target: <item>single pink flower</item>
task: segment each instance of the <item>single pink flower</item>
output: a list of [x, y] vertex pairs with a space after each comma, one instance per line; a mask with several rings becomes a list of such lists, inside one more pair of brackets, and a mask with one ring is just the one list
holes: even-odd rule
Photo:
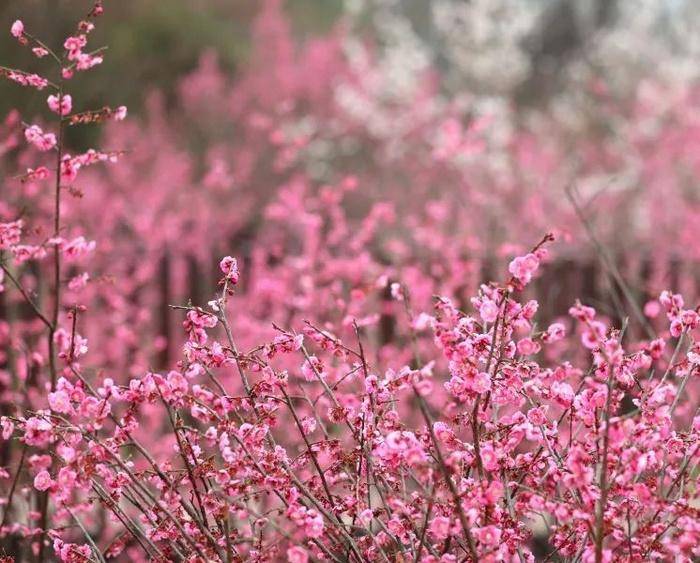
[[5, 417], [0, 418], [0, 423], [2, 430], [2, 436], [3, 440], [8, 440], [12, 436], [15, 427], [13, 421]]
[[517, 343], [517, 349], [520, 354], [525, 356], [530, 355], [536, 354], [540, 349], [540, 345], [534, 341], [530, 338], [524, 338]]
[[522, 283], [526, 284], [530, 282], [533, 274], [539, 267], [539, 258], [534, 254], [530, 253], [521, 257], [517, 257], [509, 264], [509, 272]]
[[45, 491], [52, 487], [53, 481], [50, 476], [49, 472], [46, 470], [42, 470], [35, 476], [34, 483], [34, 488], [40, 491]]
[[236, 259], [230, 256], [226, 256], [220, 261], [219, 266], [221, 270], [225, 275], [227, 280], [228, 280], [234, 285], [238, 283], [239, 279], [239, 273], [238, 264]]
[[497, 319], [499, 312], [498, 307], [496, 303], [488, 299], [484, 299], [479, 309], [479, 313], [483, 321], [489, 323], [493, 322]]
[[16, 38], [20, 38], [23, 36], [24, 32], [24, 25], [22, 21], [21, 20], [17, 20], [12, 24], [11, 29], [11, 35]]
[[62, 390], [56, 390], [58, 391], [49, 394], [48, 399], [49, 404], [52, 410], [59, 413], [68, 414], [73, 412], [73, 410], [68, 393]]
[[440, 540], [444, 540], [449, 536], [450, 532], [450, 522], [449, 518], [442, 516], [436, 516], [431, 522], [429, 528], [431, 533], [436, 539]]
[[290, 563], [308, 563], [308, 555], [306, 551], [302, 548], [298, 546], [292, 546], [287, 551], [287, 558]]
[[77, 36], [71, 36], [66, 39], [64, 43], [64, 47], [68, 53], [68, 60], [76, 60], [81, 54], [81, 50], [87, 44], [87, 39], [85, 35], [81, 35]]
[[114, 112], [113, 117], [115, 121], [121, 121], [125, 119], [127, 115], [127, 107], [123, 105], [118, 107], [117, 107], [115, 111]]

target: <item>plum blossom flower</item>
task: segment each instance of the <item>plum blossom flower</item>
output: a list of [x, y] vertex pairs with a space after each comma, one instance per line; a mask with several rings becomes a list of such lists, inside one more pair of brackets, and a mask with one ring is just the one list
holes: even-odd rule
[[19, 243], [23, 224], [22, 219], [7, 223], [0, 223], [0, 249], [6, 249]]
[[49, 178], [50, 172], [45, 166], [40, 166], [35, 169], [28, 168], [22, 180], [28, 182], [39, 180], [45, 180]]
[[570, 384], [563, 382], [554, 381], [550, 388], [554, 399], [562, 406], [568, 408], [572, 404], [574, 397], [574, 391]]
[[426, 328], [432, 327], [435, 321], [434, 317], [424, 312], [419, 313], [413, 321], [413, 326], [416, 331], [422, 331], [428, 329]]
[[404, 301], [404, 292], [400, 284], [396, 282], [392, 282], [390, 286], [390, 292], [393, 299], [397, 301]]
[[304, 335], [302, 334], [293, 335], [287, 334], [282, 334], [275, 337], [272, 344], [275, 351], [280, 351], [287, 353], [300, 350], [303, 344]]
[[90, 546], [85, 544], [81, 545], [65, 542], [58, 538], [54, 538], [53, 547], [55, 553], [62, 562], [73, 563], [90, 560], [92, 553]]
[[530, 355], [535, 354], [540, 351], [540, 345], [536, 342], [530, 338], [525, 338], [518, 341], [517, 345], [517, 349], [520, 354], [526, 356]]
[[398, 467], [401, 463], [405, 463], [410, 466], [418, 464], [425, 460], [427, 455], [423, 447], [416, 437], [415, 434], [409, 431], [393, 431], [386, 436], [381, 444], [377, 447], [376, 452], [377, 456], [385, 462], [389, 467]]
[[454, 438], [454, 433], [447, 424], [441, 421], [436, 421], [433, 425], [433, 431], [435, 434], [436, 438], [442, 442], [448, 442]]
[[48, 471], [46, 470], [42, 470], [35, 476], [34, 481], [34, 488], [40, 491], [45, 491], [52, 487], [54, 483]]
[[645, 304], [643, 309], [644, 315], [649, 318], [653, 319], [657, 317], [661, 311], [661, 307], [658, 300], [650, 300]]
[[302, 547], [298, 546], [291, 546], [287, 551], [287, 558], [289, 563], [307, 563], [309, 558], [307, 552]]
[[365, 526], [369, 525], [372, 521], [374, 517], [373, 511], [370, 509], [366, 509], [362, 511], [361, 511], [358, 516], [358, 520]]
[[551, 343], [559, 341], [565, 338], [566, 334], [566, 330], [565, 325], [559, 322], [555, 322], [550, 325], [545, 332], [542, 337], [543, 341], [547, 343]]
[[490, 323], [494, 322], [497, 318], [499, 313], [499, 309], [497, 304], [493, 301], [489, 299], [483, 299], [481, 304], [479, 308], [479, 313], [481, 317], [484, 322]]
[[64, 155], [64, 156], [61, 162], [61, 178], [62, 182], [68, 185], [73, 183], [77, 177], [79, 171], [81, 166], [80, 163], [73, 159], [72, 159], [70, 155]]
[[44, 258], [47, 254], [46, 248], [44, 246], [30, 245], [16, 245], [10, 248], [17, 266], [31, 259], [39, 260]]
[[65, 257], [72, 260], [91, 252], [96, 248], [96, 241], [87, 241], [84, 236], [79, 236], [69, 241], [61, 241], [60, 248]]
[[306, 381], [316, 381], [318, 378], [325, 379], [327, 375], [324, 369], [323, 363], [315, 356], [310, 356], [302, 365], [301, 372]]
[[479, 393], [484, 393], [491, 389], [491, 378], [488, 373], [484, 372], [478, 372], [474, 374], [474, 378], [469, 381], [469, 385], [474, 392]]
[[32, 144], [41, 151], [48, 151], [55, 147], [57, 142], [55, 134], [51, 133], [44, 133], [40, 127], [36, 125], [32, 125], [26, 128], [24, 133], [27, 141]]
[[75, 68], [80, 71], [88, 70], [98, 65], [103, 63], [104, 58], [100, 55], [91, 55], [84, 53], [80, 53], [76, 58], [76, 63]]
[[67, 52], [69, 60], [75, 60], [81, 55], [81, 51], [83, 47], [87, 44], [87, 39], [85, 35], [80, 35], [78, 36], [71, 36], [66, 39], [63, 45]]
[[32, 87], [38, 90], [44, 90], [49, 84], [48, 80], [36, 74], [13, 70], [6, 70], [0, 69], [0, 76], [4, 76], [10, 80], [25, 87]]
[[220, 261], [219, 266], [221, 270], [225, 275], [226, 280], [230, 282], [232, 285], [236, 285], [238, 283], [240, 274], [239, 275], [239, 270], [237, 260], [230, 256], [226, 256]]
[[674, 294], [667, 290], [661, 292], [659, 299], [659, 303], [670, 313], [682, 309], [684, 305], [684, 301], [683, 297], [679, 294]]
[[596, 312], [594, 308], [587, 306], [583, 305], [579, 302], [578, 302], [569, 309], [569, 315], [576, 319], [580, 321], [585, 321], [592, 320], [596, 317]]
[[317, 420], [313, 417], [306, 417], [301, 420], [303, 430], [306, 435], [310, 434], [314, 432], [317, 426]]
[[495, 526], [491, 525], [483, 527], [474, 529], [474, 533], [478, 540], [487, 546], [495, 546], [501, 541], [501, 537], [502, 533], [501, 529]]
[[318, 538], [322, 536], [325, 527], [322, 515], [317, 511], [313, 509], [309, 509], [307, 512], [304, 524], [304, 531], [309, 538]]
[[447, 538], [450, 534], [451, 523], [449, 518], [442, 516], [436, 516], [430, 523], [429, 529], [431, 534], [438, 540], [443, 540]]
[[77, 473], [72, 469], [68, 467], [62, 467], [59, 471], [57, 479], [58, 484], [62, 489], [70, 491], [75, 487], [75, 483], [77, 478]]
[[79, 291], [84, 288], [85, 288], [90, 278], [89, 274], [87, 272], [83, 272], [83, 273], [75, 276], [69, 281], [68, 286], [71, 291]]
[[77, 453], [74, 447], [64, 444], [59, 444], [56, 449], [57, 453], [64, 461], [68, 463], [72, 463], [76, 459]]
[[483, 467], [488, 471], [493, 471], [498, 470], [499, 464], [498, 456], [491, 443], [486, 443], [481, 447], [481, 451], [480, 453], [482, 461]]
[[605, 324], [599, 321], [590, 321], [586, 326], [581, 336], [582, 343], [589, 349], [593, 349], [599, 346], [604, 338], [606, 333], [606, 328]]
[[19, 39], [23, 36], [24, 32], [24, 23], [20, 20], [15, 20], [12, 25], [10, 31], [12, 36]]
[[67, 94], [63, 94], [62, 96], [50, 95], [47, 99], [47, 103], [50, 110], [62, 116], [65, 116], [71, 113], [72, 109], [72, 99], [71, 95]]
[[51, 423], [43, 418], [31, 417], [24, 423], [24, 440], [28, 445], [42, 447], [46, 445], [50, 441], [52, 427]]
[[63, 390], [58, 390], [48, 395], [48, 401], [50, 406], [53, 411], [64, 414], [69, 414], [73, 412], [73, 410], [68, 393]]
[[54, 334], [54, 341], [57, 345], [59, 350], [59, 357], [71, 361], [71, 362], [87, 354], [88, 350], [88, 340], [77, 333], [70, 332], [60, 327]]
[[538, 269], [540, 261], [537, 255], [529, 252], [527, 255], [514, 258], [509, 265], [509, 272], [518, 280], [523, 284], [526, 284], [530, 282], [535, 271]]
[[14, 431], [15, 426], [13, 421], [8, 418], [3, 416], [0, 420], [0, 425], [2, 429], [2, 436], [3, 440], [8, 440], [12, 435]]
[[546, 424], [547, 420], [545, 407], [537, 407], [529, 410], [527, 414], [528, 419], [533, 425], [540, 426]]

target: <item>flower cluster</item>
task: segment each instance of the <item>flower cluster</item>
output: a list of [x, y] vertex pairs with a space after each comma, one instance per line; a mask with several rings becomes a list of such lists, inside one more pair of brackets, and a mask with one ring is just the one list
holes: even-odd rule
[[[37, 204], [28, 214], [12, 201], [0, 206], [0, 284], [12, 315], [0, 322], [2, 406], [2, 515], [0, 538], [28, 560], [226, 561], [419, 561], [426, 563], [469, 561], [691, 561], [700, 557], [700, 516], [695, 478], [700, 455], [700, 416], [697, 409], [700, 316], [676, 294], [665, 292], [620, 326], [590, 306], [576, 301], [566, 318], [549, 319], [532, 295], [534, 282], [550, 268], [549, 234], [531, 248], [504, 246], [497, 252], [511, 260], [504, 281], [479, 284], [481, 262], [464, 258], [480, 244], [437, 227], [461, 222], [449, 199], [421, 198], [418, 212], [404, 199], [360, 198], [362, 182], [350, 174], [317, 186], [293, 165], [319, 149], [287, 104], [273, 102], [270, 116], [240, 109], [264, 105], [275, 89], [253, 80], [228, 103], [248, 119], [243, 126], [252, 141], [229, 163], [225, 146], [209, 153], [204, 193], [221, 202], [231, 195], [225, 188], [252, 182], [251, 169], [261, 167], [287, 176], [278, 193], [235, 203], [266, 224], [246, 255], [216, 259], [212, 286], [220, 282], [213, 300], [202, 290], [189, 301], [155, 302], [149, 281], [156, 276], [164, 232], [171, 235], [162, 272], [167, 286], [200, 272], [186, 261], [190, 251], [205, 261], [195, 235], [177, 237], [199, 225], [191, 214], [175, 218], [146, 192], [134, 203], [133, 193], [94, 195], [108, 184], [91, 165], [115, 161], [122, 153], [92, 149], [71, 157], [64, 144], [64, 127], [125, 118], [126, 108], [73, 111], [74, 98], [64, 88], [74, 72], [102, 63], [102, 51], [86, 52], [88, 38], [103, 7], [97, 2], [57, 54], [31, 36], [18, 21], [10, 34], [56, 64], [57, 82], [40, 83], [12, 70], [13, 81], [53, 90], [46, 102], [56, 125], [15, 125], [40, 163], [22, 158], [24, 198]], [[423, 179], [450, 178], [472, 153], [484, 150], [481, 122], [465, 128], [454, 119], [441, 119], [431, 156], [439, 168], [418, 169]], [[113, 167], [121, 186], [155, 179], [182, 193], [179, 153], [162, 134], [158, 148], [137, 146], [135, 167]], [[275, 65], [273, 75], [297, 99], [323, 106], [316, 75], [284, 74]], [[165, 305], [163, 333], [171, 329], [168, 319], [176, 316], [182, 336], [181, 353], [166, 355], [163, 367], [152, 362], [175, 337], [155, 336], [144, 328], [157, 316], [155, 303]], [[227, 91], [205, 67], [197, 79], [209, 88], [183, 88], [182, 96], [194, 105], [211, 105], [199, 96]], [[293, 60], [288, 42], [263, 42], [262, 63]], [[256, 33], [264, 39], [284, 25], [271, 1]], [[432, 123], [423, 131], [404, 130], [382, 144], [387, 161], [397, 158], [393, 142], [435, 130]], [[331, 45], [328, 52], [309, 51], [306, 61], [321, 69], [340, 51]], [[188, 193], [178, 208], [204, 209], [201, 196]], [[101, 222], [114, 237], [95, 237], [83, 225]], [[348, 116], [333, 122], [350, 136], [358, 128]], [[101, 255], [110, 266], [111, 276], [92, 271]], [[82, 172], [97, 180], [84, 194], [79, 187]], [[207, 215], [223, 226], [247, 217]], [[410, 154], [401, 162], [410, 176], [417, 169]], [[150, 309], [132, 306], [130, 297], [149, 299]], [[143, 134], [137, 126], [126, 139], [137, 141]], [[110, 215], [105, 200], [122, 210]]]
[[[369, 360], [359, 330], [355, 347], [310, 324], [302, 334], [281, 330], [271, 341], [244, 351], [239, 348], [227, 313], [230, 295], [226, 286], [208, 310], [184, 306], [184, 359], [168, 373], [146, 373], [123, 384], [88, 374], [74, 359], [88, 352], [80, 334], [57, 333], [61, 358], [69, 368], [48, 396], [48, 409], [2, 417], [3, 438], [38, 451], [29, 456], [34, 491], [48, 494], [53, 506], [53, 550], [63, 562], [96, 555], [101, 545], [113, 557], [126, 550], [132, 559], [207, 561], [261, 560], [386, 560], [455, 561], [462, 556], [474, 561], [535, 560], [531, 542], [539, 521], [545, 521], [551, 550], [562, 558], [592, 561], [666, 559], [690, 560], [696, 556], [700, 531], [693, 487], [685, 487], [700, 456], [700, 418], [684, 391], [699, 358], [690, 323], [669, 362], [658, 339], [627, 352], [622, 333], [597, 319], [596, 310], [579, 304], [570, 309], [589, 351], [583, 367], [565, 362], [550, 364], [535, 359], [540, 349], [563, 338], [562, 322], [537, 332], [535, 322], [536, 302], [517, 299], [525, 284], [516, 271], [506, 283], [485, 285], [473, 301], [477, 311], [485, 298], [496, 303], [495, 319], [487, 320], [460, 311], [447, 298], [440, 298], [425, 325], [432, 327], [433, 343], [422, 341], [420, 354], [434, 352], [428, 365], [415, 356], [413, 365], [379, 373]], [[85, 529], [83, 542], [61, 522], [95, 522], [102, 511], [113, 516], [97, 541]], [[147, 420], [167, 421], [164, 448], [149, 447]], [[679, 296], [664, 293], [660, 298], [673, 320], [683, 306]], [[441, 395], [433, 363], [452, 374]], [[226, 257], [221, 268], [230, 278], [236, 261]], [[49, 446], [58, 453], [54, 460], [39, 451]], [[540, 254], [548, 236], [527, 256]], [[30, 535], [29, 527], [14, 532]]]

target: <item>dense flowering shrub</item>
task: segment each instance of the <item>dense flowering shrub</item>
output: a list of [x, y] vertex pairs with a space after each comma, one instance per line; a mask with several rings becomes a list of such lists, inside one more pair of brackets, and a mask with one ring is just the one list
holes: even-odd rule
[[[262, 72], [249, 74], [231, 98], [211, 58], [181, 88], [186, 110], [199, 117], [220, 106], [234, 124], [246, 115], [240, 144], [225, 138], [207, 143], [202, 190], [194, 190], [193, 165], [168, 135], [171, 127], [155, 100], [148, 127], [118, 123], [105, 136], [105, 149], [68, 154], [66, 140], [70, 127], [125, 119], [126, 107], [82, 110], [79, 92], [67, 93], [74, 74], [103, 64], [104, 50], [87, 50], [88, 38], [103, 8], [98, 1], [57, 53], [32, 35], [19, 20], [9, 30], [19, 43], [55, 65], [55, 79], [3, 67], [3, 77], [46, 94], [51, 122], [23, 123], [14, 113], [5, 121], [3, 152], [29, 145], [10, 160], [22, 166], [15, 192], [0, 204], [0, 282], [8, 315], [2, 323], [2, 441], [4, 500], [0, 529], [8, 557], [69, 561], [444, 561], [690, 561], [700, 556], [700, 518], [696, 485], [700, 424], [697, 402], [700, 315], [677, 294], [665, 291], [619, 327], [584, 303], [571, 304], [568, 317], [538, 325], [538, 302], [527, 295], [550, 260], [551, 233], [534, 245], [508, 245], [487, 227], [520, 185], [513, 170], [499, 164], [481, 121], [464, 128], [457, 108], [436, 109], [434, 98], [368, 108], [396, 128], [382, 131], [358, 120], [358, 95], [375, 104], [372, 76], [345, 65], [338, 40], [311, 46], [298, 63], [274, 2], [267, 3], [258, 31], [268, 49], [259, 53]], [[217, 238], [216, 288], [201, 288], [194, 301], [168, 301], [183, 333], [182, 350], [165, 370], [149, 363], [163, 344], [149, 325], [158, 302], [148, 281], [163, 267], [180, 284], [191, 256], [200, 265], [210, 260], [201, 238]], [[361, 137], [377, 149], [366, 173], [350, 174], [355, 160], [326, 183], [318, 170], [323, 144]], [[549, 217], [542, 208], [560, 209], [555, 198], [534, 190], [519, 220], [509, 224], [509, 236], [530, 237]], [[551, 156], [526, 134], [500, 147], [527, 170], [549, 175]], [[259, 229], [241, 263], [225, 249], [244, 228]], [[499, 282], [479, 283], [489, 251], [508, 261]], [[339, 65], [346, 82], [338, 94], [347, 113], [339, 113], [323, 68]], [[453, 181], [472, 196], [472, 208], [460, 208], [457, 188], [434, 194], [431, 183]], [[373, 174], [383, 168], [397, 171], [381, 194], [372, 192]], [[639, 143], [663, 162], [683, 150], [672, 142], [662, 151]], [[277, 189], [244, 190], [266, 175]], [[237, 213], [225, 206], [232, 187], [239, 192]], [[119, 161], [128, 148], [125, 162], [99, 171], [94, 165]], [[313, 119], [301, 119], [305, 103], [314, 106]], [[201, 233], [205, 219], [214, 231]]]

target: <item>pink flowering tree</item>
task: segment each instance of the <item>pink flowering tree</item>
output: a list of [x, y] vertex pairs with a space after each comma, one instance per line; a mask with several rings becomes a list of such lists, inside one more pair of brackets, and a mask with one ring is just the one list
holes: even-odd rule
[[[71, 127], [125, 119], [126, 108], [79, 109], [80, 92], [70, 92], [72, 76], [102, 63], [104, 51], [87, 46], [102, 5], [98, 1], [58, 51], [39, 41], [17, 20], [10, 33], [52, 69], [44, 76], [2, 67], [3, 78], [47, 93], [48, 119], [25, 123], [14, 113], [3, 123], [3, 167], [16, 166], [13, 188], [0, 204], [2, 320], [2, 520], [0, 534], [8, 558], [69, 561], [421, 561], [691, 561], [699, 557], [700, 517], [695, 483], [699, 453], [697, 310], [666, 290], [640, 310], [630, 290], [622, 295], [635, 315], [617, 325], [588, 305], [573, 303], [566, 318], [541, 321], [533, 289], [555, 266], [550, 253], [567, 251], [545, 227], [552, 222], [561, 238], [608, 234], [565, 227], [577, 213], [589, 220], [578, 190], [569, 192], [576, 205], [562, 217], [562, 203], [540, 185], [563, 167], [556, 150], [525, 129], [497, 147], [487, 118], [466, 123], [459, 106], [436, 111], [437, 90], [431, 81], [405, 103], [382, 103], [369, 59], [359, 68], [342, 57], [342, 29], [296, 53], [277, 2], [266, 2], [256, 30], [259, 40], [256, 63], [232, 90], [210, 56], [182, 84], [183, 115], [172, 119], [153, 96], [145, 124], [110, 124], [103, 140], [109, 148], [70, 155], [66, 138]], [[668, 141], [646, 161], [649, 175], [674, 193], [661, 176], [682, 148]], [[328, 173], [325, 146], [345, 143], [371, 149], [363, 170], [350, 149]], [[195, 130], [210, 131], [203, 155], [174, 141], [173, 132]], [[623, 290], [628, 289], [607, 245], [600, 244], [605, 263]], [[240, 139], [217, 138], [217, 122], [240, 126]], [[598, 154], [579, 167], [582, 183], [603, 165]], [[642, 156], [653, 149], [631, 132]], [[176, 318], [181, 338], [166, 334]], [[503, 234], [493, 227], [508, 216]], [[518, 166], [503, 167], [504, 153]], [[121, 160], [107, 169], [91, 166]]]

